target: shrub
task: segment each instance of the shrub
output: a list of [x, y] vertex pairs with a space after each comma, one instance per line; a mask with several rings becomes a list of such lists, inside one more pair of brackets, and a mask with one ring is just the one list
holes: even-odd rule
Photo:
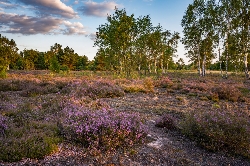
[[6, 65], [6, 62], [4, 58], [2, 57], [0, 57], [0, 78], [6, 78], [7, 74], [7, 69], [8, 65]]
[[145, 93], [148, 91], [143, 87], [145, 86], [138, 84], [134, 84], [136, 85], [123, 85], [124, 91], [127, 93], [132, 93], [141, 92]]
[[145, 78], [143, 82], [143, 87], [145, 88], [146, 92], [154, 92], [154, 83], [152, 79], [153, 78], [147, 77], [149, 78]]
[[57, 150], [57, 145], [61, 140], [57, 135], [57, 130], [56, 126], [47, 124], [35, 123], [28, 123], [18, 127], [13, 126], [8, 128], [6, 132], [6, 136], [4, 137], [0, 137], [0, 160], [8, 162], [18, 161], [24, 158], [40, 159], [41, 158], [52, 153]]
[[207, 111], [194, 111], [188, 114], [185, 120], [180, 123], [181, 129], [184, 134], [198, 142], [202, 146], [210, 150], [214, 151], [225, 150], [235, 154], [241, 155], [250, 158], [250, 134], [249, 136], [250, 128], [250, 122], [249, 115], [244, 112], [239, 110], [235, 111], [231, 110], [224, 110], [219, 108], [215, 108]]
[[217, 86], [213, 88], [212, 89], [212, 93], [215, 93], [213, 94], [218, 95], [218, 98], [223, 100], [227, 100], [235, 102], [241, 97], [241, 93], [239, 89], [234, 86], [226, 85], [220, 85], [218, 86]]
[[1, 87], [0, 85], [0, 91], [16, 91], [21, 90], [20, 83], [20, 81], [19, 80], [15, 80], [1, 79], [0, 82]]
[[105, 109], [93, 111], [87, 110], [72, 105], [65, 108], [68, 116], [62, 123], [64, 136], [66, 139], [71, 140], [82, 145], [90, 150], [94, 154], [102, 152], [110, 152], [114, 151], [118, 148], [122, 148], [131, 147], [135, 144], [143, 142], [146, 135], [146, 131], [141, 119], [139, 115], [137, 114], [120, 113], [110, 109]]
[[155, 125], [156, 127], [165, 128], [171, 130], [176, 129], [175, 121], [173, 117], [167, 114], [164, 115], [160, 117], [160, 118], [156, 120], [156, 124]]
[[95, 80], [91, 81], [87, 80], [75, 82], [70, 85], [62, 90], [63, 93], [67, 91], [67, 93], [75, 94], [73, 95], [79, 97], [87, 96], [93, 99], [104, 98], [108, 98], [124, 96], [124, 90], [119, 86], [114, 84], [113, 82], [106, 80], [98, 79], [100, 80]]
[[85, 92], [85, 95], [87, 95], [94, 99], [99, 98], [108, 98], [124, 96], [124, 92], [122, 88], [117, 85], [114, 84], [114, 83], [103, 80], [96, 80], [98, 81], [94, 81], [93, 83], [88, 85]]
[[138, 80], [134, 79], [132, 80], [128, 80], [120, 79], [116, 81], [124, 90], [124, 92], [129, 93], [143, 92], [142, 93], [154, 92], [154, 83], [152, 79], [152, 78], [147, 77], [149, 78], [147, 78]]
[[49, 68], [52, 72], [57, 73], [61, 72], [60, 71], [60, 65], [56, 56], [53, 56], [51, 59]]
[[156, 81], [156, 86], [158, 87], [165, 88], [169, 88], [173, 86], [173, 84], [172, 80], [171, 80], [167, 77], [162, 77]]

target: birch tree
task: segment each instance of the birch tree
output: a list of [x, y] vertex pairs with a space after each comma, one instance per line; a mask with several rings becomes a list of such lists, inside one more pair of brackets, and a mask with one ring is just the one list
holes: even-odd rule
[[[151, 18], [148, 16], [140, 17], [136, 19], [133, 14], [128, 16], [125, 9], [119, 10], [115, 8], [115, 14], [107, 16], [108, 23], [101, 25], [97, 28], [98, 31], [96, 37], [95, 43], [94, 45], [99, 47], [99, 50], [95, 59], [99, 61], [102, 60], [106, 70], [116, 71], [119, 74], [124, 74], [128, 77], [130, 76], [132, 71], [137, 70], [140, 74], [143, 68], [146, 74], [146, 70], [147, 71], [156, 73], [159, 72], [160, 68], [164, 68], [165, 63], [169, 60], [176, 51], [176, 48], [178, 43], [179, 37], [178, 33], [173, 34], [168, 31], [164, 30], [160, 24], [157, 26], [153, 26], [151, 22]], [[167, 60], [167, 56], [169, 56]]]
[[216, 23], [215, 25], [217, 15], [216, 0], [194, 0], [192, 4], [189, 5], [182, 20], [182, 24], [184, 36], [182, 41], [188, 51], [188, 57], [193, 61], [197, 62], [199, 76], [205, 76], [206, 72], [206, 63], [210, 61], [215, 58], [214, 49], [216, 44], [218, 40], [218, 36], [216, 33]]
[[201, 61], [200, 48], [202, 31], [200, 21], [201, 16], [202, 18], [202, 11], [203, 11], [202, 7], [204, 2], [202, 1], [204, 0], [194, 0], [194, 2], [188, 6], [184, 16], [183, 17], [181, 21], [181, 24], [183, 28], [183, 33], [184, 37], [182, 38], [182, 42], [185, 46], [185, 49], [189, 51], [189, 56], [195, 56], [191, 58], [196, 61], [197, 61], [198, 74], [201, 76], [202, 75], [201, 70]]

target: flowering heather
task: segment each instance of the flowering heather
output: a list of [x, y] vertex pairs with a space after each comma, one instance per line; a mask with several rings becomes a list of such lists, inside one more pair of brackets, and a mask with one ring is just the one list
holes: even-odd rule
[[183, 85], [184, 84], [182, 89], [181, 90], [182, 93], [186, 93], [201, 94], [205, 94], [209, 92], [211, 87], [213, 86], [208, 82], [204, 82], [197, 80], [193, 80], [195, 81], [183, 81]]
[[104, 98], [108, 98], [124, 96], [124, 91], [120, 86], [116, 85], [111, 81], [102, 79], [98, 79], [96, 80], [80, 80], [73, 82], [68, 85], [67, 89], [63, 89], [63, 91], [67, 91], [67, 93], [70, 93], [74, 95], [75, 96], [80, 97], [87, 96], [93, 99]]
[[203, 111], [196, 110], [187, 115], [186, 119], [181, 123], [181, 127], [184, 134], [197, 141], [201, 145], [210, 150], [216, 151], [223, 150], [227, 150], [233, 153], [241, 155], [250, 158], [250, 134], [249, 136], [250, 128], [250, 123], [249, 112], [245, 112], [241, 110], [236, 110], [220, 109], [215, 109]]
[[83, 107], [79, 107], [74, 105], [70, 105], [64, 108], [67, 113], [67, 118], [62, 122], [63, 128], [63, 132], [66, 139], [72, 140], [83, 145], [84, 147], [89, 148], [92, 152], [97, 153], [103, 151], [113, 151], [120, 147], [130, 147], [135, 144], [142, 143], [146, 135], [146, 129], [139, 115], [135, 113], [132, 114], [117, 112], [111, 109], [104, 109], [92, 111], [88, 110]]
[[86, 95], [88, 95], [92, 98], [98, 98], [115, 97], [124, 96], [124, 92], [122, 88], [109, 81], [103, 80], [97, 80], [92, 83], [93, 84], [88, 84], [88, 85], [85, 92], [86, 92]]
[[169, 88], [173, 86], [173, 83], [171, 79], [168, 78], [170, 77], [162, 77], [157, 80], [156, 81], [156, 86], [158, 87], [165, 88]]
[[230, 85], [220, 84], [218, 85], [213, 88], [212, 89], [212, 93], [219, 96], [217, 97], [220, 99], [222, 99], [227, 100], [235, 102], [241, 97], [241, 93], [239, 89], [234, 86]]

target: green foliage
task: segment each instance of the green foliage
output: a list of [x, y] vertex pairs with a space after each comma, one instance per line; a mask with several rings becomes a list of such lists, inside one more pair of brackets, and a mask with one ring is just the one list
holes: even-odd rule
[[[219, 55], [219, 59], [220, 63], [226, 67], [224, 69], [226, 74], [225, 76], [227, 79], [227, 70], [241, 70], [243, 67], [247, 78], [249, 78], [247, 61], [248, 63], [249, 45], [248, 43], [249, 39], [249, 0], [219, 0], [221, 1], [212, 0], [202, 1], [198, 0], [194, 0], [193, 3], [188, 6], [184, 16], [183, 15], [182, 24], [184, 36], [182, 41], [188, 51], [188, 56], [192, 62], [198, 64], [198, 68], [199, 74], [203, 75], [205, 74], [204, 69], [205, 65], [211, 63], [211, 60], [215, 58], [215, 54], [218, 49]], [[221, 66], [217, 64], [217, 66], [212, 65], [212, 68], [216, 68], [222, 70]], [[201, 74], [201, 62], [203, 71]], [[221, 44], [224, 47], [221, 50]], [[223, 50], [222, 53], [219, 51]], [[217, 50], [213, 49], [217, 48]]]
[[18, 57], [18, 52], [17, 54], [18, 49], [14, 40], [13, 39], [9, 40], [7, 37], [1, 36], [1, 33], [0, 35], [0, 77], [4, 78], [5, 76], [6, 78], [6, 72], [9, 67], [10, 64], [15, 62], [16, 61]]
[[6, 78], [7, 74], [6, 67], [4, 66], [0, 66], [0, 78]]
[[49, 68], [52, 72], [59, 73], [60, 71], [60, 65], [56, 57], [57, 56], [53, 56], [51, 60], [50, 59], [50, 64]]
[[76, 67], [77, 70], [87, 70], [88, 68], [88, 57], [84, 55], [85, 56], [78, 56]]
[[33, 70], [37, 69], [36, 66], [37, 68], [39, 57], [39, 52], [36, 50], [32, 50], [34, 49], [26, 50], [26, 49], [24, 50], [20, 53], [23, 57], [23, 64], [24, 62], [23, 66], [25, 70]]
[[191, 112], [187, 114], [186, 118], [180, 123], [181, 131], [190, 138], [198, 142], [202, 146], [209, 150], [216, 151], [226, 150], [233, 154], [241, 155], [245, 157], [250, 158], [250, 134], [249, 136], [250, 127], [249, 118], [248, 113], [240, 110], [231, 110], [225, 109], [215, 108], [208, 110], [196, 110]]
[[140, 74], [142, 70], [156, 73], [160, 70], [166, 70], [168, 65], [172, 60], [178, 43], [179, 38], [179, 34], [175, 32], [172, 35], [169, 30], [164, 31], [161, 25], [153, 27], [149, 16], [140, 17], [136, 19], [133, 14], [129, 16], [126, 12], [125, 9], [121, 10], [115, 9], [115, 14], [107, 17], [108, 23], [99, 26], [96, 38], [95, 45], [99, 47], [97, 55], [95, 58], [95, 66], [97, 70], [103, 70], [116, 71], [117, 73], [123, 75], [124, 73], [126, 77], [130, 77], [132, 72], [137, 70]]

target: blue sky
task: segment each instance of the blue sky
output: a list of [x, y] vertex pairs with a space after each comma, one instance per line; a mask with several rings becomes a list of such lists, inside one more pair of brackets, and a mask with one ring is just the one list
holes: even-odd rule
[[[106, 23], [107, 14], [113, 14], [115, 6], [119, 9], [125, 9], [129, 15], [134, 14], [136, 18], [140, 16], [150, 15], [152, 22], [154, 26], [161, 24], [164, 29], [178, 32], [182, 35], [181, 20], [187, 7], [194, 0], [0, 0], [0, 33], [10, 39], [14, 39], [20, 51], [27, 49], [36, 49], [39, 51], [49, 51], [51, 46], [57, 43], [61, 44], [64, 47], [68, 46], [74, 49], [77, 54], [88, 56], [91, 61], [96, 54], [98, 47], [93, 47], [94, 43], [94, 35], [99, 25]], [[183, 44], [179, 44], [178, 53], [178, 58], [184, 58], [186, 62], [189, 61], [185, 58]]]

